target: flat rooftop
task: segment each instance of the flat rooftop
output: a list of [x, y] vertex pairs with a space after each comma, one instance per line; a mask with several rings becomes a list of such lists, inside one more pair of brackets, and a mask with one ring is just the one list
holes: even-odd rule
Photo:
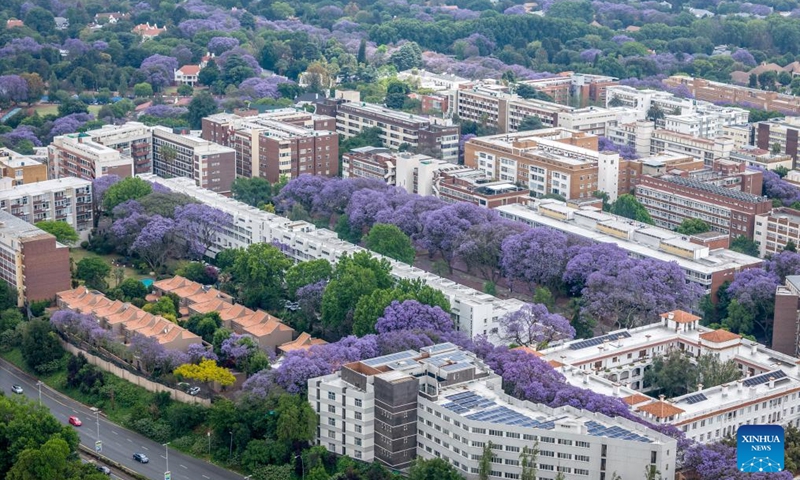
[[86, 180], [73, 177], [64, 177], [62, 178], [21, 185], [5, 190], [0, 190], [0, 199], [14, 198], [24, 196], [40, 194], [63, 190], [69, 188], [81, 188], [91, 186], [93, 182]]
[[51, 235], [35, 226], [25, 221], [20, 219], [13, 215], [4, 211], [0, 211], [0, 237], [4, 237], [12, 239], [24, 239], [42, 236], [50, 237]]

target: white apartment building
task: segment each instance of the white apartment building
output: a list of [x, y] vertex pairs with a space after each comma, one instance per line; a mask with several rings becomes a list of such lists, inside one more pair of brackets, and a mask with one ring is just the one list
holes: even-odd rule
[[698, 284], [705, 293], [711, 293], [726, 280], [732, 280], [735, 273], [743, 269], [760, 266], [760, 259], [722, 248], [714, 248], [705, 243], [702, 237], [688, 237], [669, 230], [648, 225], [607, 213], [593, 207], [574, 208], [556, 200], [547, 199], [536, 201], [529, 205], [506, 205], [496, 209], [502, 217], [522, 222], [534, 227], [546, 227], [600, 243], [614, 243], [634, 258], [651, 258], [667, 262], [676, 262], [685, 272], [687, 281]]
[[[659, 322], [634, 329], [616, 331], [587, 340], [575, 340], [535, 353], [544, 359], [558, 364], [558, 369], [571, 384], [623, 400], [638, 415], [651, 422], [674, 425], [684, 431], [688, 439], [704, 443], [718, 441], [727, 435], [735, 435], [737, 427], [747, 424], [763, 424], [800, 425], [800, 369], [795, 358], [770, 349], [725, 330], [713, 330], [699, 325], [700, 317], [682, 311], [663, 313]], [[643, 385], [643, 372], [656, 358], [674, 349], [680, 349], [693, 356], [712, 354], [724, 361], [733, 360], [742, 375], [740, 379], [726, 384], [709, 387], [698, 385], [696, 390], [672, 399], [650, 397], [642, 394], [650, 389]]]
[[152, 149], [151, 128], [139, 122], [128, 122], [122, 125], [105, 125], [98, 129], [87, 131], [93, 141], [118, 151], [125, 157], [129, 157], [133, 160], [134, 174], [152, 173]]
[[748, 145], [734, 150], [730, 154], [729, 160], [744, 163], [749, 167], [755, 167], [767, 170], [774, 170], [781, 167], [789, 170], [793, 169], [794, 160], [790, 155], [784, 154], [774, 154], [769, 151], [761, 149], [757, 147]]
[[124, 155], [117, 150], [94, 141], [88, 133], [78, 133], [59, 136], [55, 137], [48, 147], [48, 155], [54, 178], [69, 177], [75, 177], [90, 180], [112, 174], [122, 177], [129, 177], [134, 175], [134, 167], [132, 157]]
[[157, 126], [152, 128], [153, 162], [153, 174], [163, 177], [185, 177], [193, 179], [198, 186], [220, 193], [229, 193], [233, 182], [236, 176], [236, 153], [234, 149], [211, 142], [195, 136], [178, 133], [169, 128]]
[[34, 224], [41, 221], [64, 221], [74, 228], [83, 240], [87, 239], [90, 231], [93, 227], [93, 206], [92, 181], [71, 177], [64, 178], [17, 186], [7, 189], [0, 190], [0, 210], [7, 212], [29, 223]]
[[[184, 178], [164, 179], [154, 175], [141, 175], [143, 179], [164, 185], [174, 192], [182, 193], [231, 215], [234, 223], [222, 233], [210, 249], [212, 255], [223, 249], [245, 247], [254, 243], [280, 242], [288, 247], [288, 255], [298, 261], [302, 261], [323, 258], [335, 263], [341, 255], [365, 251], [360, 247], [339, 239], [335, 232], [325, 229], [319, 229], [307, 222], [290, 220], [258, 209], [195, 185], [192, 180]], [[491, 334], [497, 332], [499, 317], [522, 308], [523, 302], [515, 299], [502, 300], [409, 265], [387, 258], [392, 266], [392, 275], [397, 279], [420, 280], [443, 293], [451, 303], [451, 314], [458, 329], [470, 336], [485, 334], [493, 340], [500, 341]], [[382, 256], [373, 253], [377, 258]]]
[[796, 245], [800, 245], [800, 211], [785, 207], [780, 207], [764, 214], [756, 215], [755, 220], [755, 227], [753, 239], [759, 248], [759, 253], [761, 257], [781, 252], [790, 241]]
[[520, 455], [525, 447], [532, 448], [538, 441], [537, 479], [551, 480], [561, 473], [565, 479], [610, 479], [615, 472], [623, 478], [639, 478], [644, 466], [653, 465], [667, 478], [674, 478], [677, 444], [675, 440], [634, 422], [568, 407], [552, 408], [507, 396], [502, 389], [502, 379], [473, 354], [448, 343], [444, 343], [344, 365], [338, 372], [308, 380], [308, 400], [319, 416], [317, 443], [334, 452], [369, 462], [377, 461], [394, 469], [408, 468], [416, 457], [441, 458], [455, 467], [469, 480], [477, 479], [485, 447], [490, 441], [492, 452], [490, 478], [520, 479]]
[[471, 83], [471, 80], [457, 76], [453, 74], [438, 74], [422, 69], [414, 69], [398, 72], [397, 79], [411, 83], [422, 89], [437, 91], [452, 90], [458, 89], [463, 85]]

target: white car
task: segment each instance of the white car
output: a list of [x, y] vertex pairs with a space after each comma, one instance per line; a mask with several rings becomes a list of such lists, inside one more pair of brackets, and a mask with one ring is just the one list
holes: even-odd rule
[[16, 385], [16, 384], [11, 387], [12, 392], [16, 394], [21, 394], [23, 393], [23, 389], [20, 385]]

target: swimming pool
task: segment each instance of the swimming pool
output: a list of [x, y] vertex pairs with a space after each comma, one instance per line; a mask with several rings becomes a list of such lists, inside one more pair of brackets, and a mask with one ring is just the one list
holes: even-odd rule
[[149, 278], [145, 278], [147, 279], [142, 279], [141, 282], [142, 282], [144, 286], [149, 288], [154, 282], [154, 280]]

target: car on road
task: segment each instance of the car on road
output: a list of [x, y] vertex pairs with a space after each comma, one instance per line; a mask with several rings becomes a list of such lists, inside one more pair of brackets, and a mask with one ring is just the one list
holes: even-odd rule
[[23, 392], [23, 388], [19, 385], [16, 384], [11, 387], [12, 392], [16, 394], [22, 394]]
[[191, 388], [187, 391], [188, 394], [194, 396], [196, 395], [200, 392], [201, 388], [196, 386]]
[[74, 416], [70, 416], [68, 421], [70, 425], [77, 426], [75, 427], [80, 427], [82, 424], [82, 422], [78, 417]]
[[133, 453], [133, 460], [144, 464], [145, 463], [149, 463], [149, 459], [145, 454], [136, 452], [138, 453]]
[[111, 474], [111, 470], [107, 467], [102, 465], [97, 465], [96, 468], [97, 471], [103, 473], [107, 475], [109, 475]]

